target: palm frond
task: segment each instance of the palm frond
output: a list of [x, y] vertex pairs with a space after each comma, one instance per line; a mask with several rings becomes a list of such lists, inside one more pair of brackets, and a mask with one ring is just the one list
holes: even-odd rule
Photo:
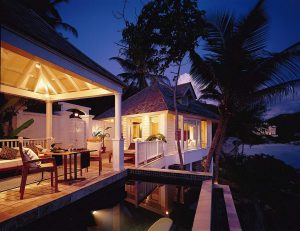
[[57, 21], [55, 26], [56, 30], [57, 28], [61, 28], [65, 30], [65, 31], [69, 31], [70, 32], [76, 37], [78, 37], [78, 33], [76, 29], [74, 27], [67, 23]]
[[218, 13], [210, 17], [209, 21], [206, 24], [205, 29], [206, 33], [207, 45], [205, 45], [205, 49], [210, 52], [219, 53], [217, 54], [223, 53], [227, 45], [226, 42], [228, 37], [231, 37], [233, 32], [234, 26], [234, 18], [233, 14], [228, 12], [223, 12], [225, 13]]
[[291, 95], [295, 94], [295, 87], [300, 84], [300, 78], [292, 80], [288, 81], [287, 81], [283, 83], [272, 86], [255, 92], [254, 95], [254, 99], [259, 100], [263, 100], [269, 103], [271, 103], [279, 99], [281, 99], [285, 96]]
[[113, 60], [119, 63], [119, 64], [125, 71], [130, 72], [136, 71], [136, 67], [137, 68], [131, 61], [131, 60], [120, 58], [122, 57], [111, 57], [110, 60]]
[[234, 43], [236, 44], [232, 44], [238, 47], [240, 43], [242, 48], [249, 53], [254, 53], [265, 48], [266, 42], [266, 33], [267, 17], [264, 8], [264, 0], [259, 0], [252, 10], [243, 18], [239, 22], [237, 25], [237, 30], [235, 36]]
[[255, 68], [248, 73], [247, 79], [250, 79], [259, 86], [263, 88], [268, 87], [285, 82], [287, 80], [292, 80], [293, 78], [297, 78], [300, 71], [299, 61], [300, 53], [300, 42], [298, 42], [278, 53], [268, 53], [268, 57], [262, 58]]
[[191, 68], [190, 73], [192, 78], [196, 84], [198, 88], [202, 89], [203, 88], [211, 83], [216, 84], [217, 80], [216, 79], [215, 74], [211, 66], [207, 63], [194, 51], [190, 51]]

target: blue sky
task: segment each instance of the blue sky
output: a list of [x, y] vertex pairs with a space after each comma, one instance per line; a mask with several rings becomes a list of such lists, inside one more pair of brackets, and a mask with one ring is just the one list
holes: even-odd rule
[[[108, 60], [110, 57], [117, 56], [119, 47], [115, 44], [121, 39], [121, 31], [124, 26], [123, 21], [114, 17], [117, 13], [122, 11], [124, 0], [70, 0], [68, 4], [61, 4], [59, 10], [64, 21], [74, 26], [79, 31], [79, 37], [75, 39], [72, 35], [65, 34], [69, 37], [69, 41], [90, 57], [112, 73], [117, 74], [123, 71], [116, 62]], [[279, 51], [292, 44], [300, 40], [300, 0], [267, 0], [266, 5], [267, 13], [270, 17], [269, 34], [269, 41], [266, 48], [271, 51]], [[224, 9], [231, 10], [237, 15], [244, 15], [256, 2], [256, 0], [199, 0], [199, 8], [205, 10], [209, 14]], [[139, 13], [145, 0], [127, 0], [125, 15], [129, 20], [133, 21]], [[296, 100], [289, 100], [287, 107], [285, 102], [284, 107], [282, 112], [288, 109], [300, 111], [300, 97], [296, 96], [299, 100], [295, 103], [292, 102]], [[181, 73], [188, 73], [190, 66], [186, 60]]]

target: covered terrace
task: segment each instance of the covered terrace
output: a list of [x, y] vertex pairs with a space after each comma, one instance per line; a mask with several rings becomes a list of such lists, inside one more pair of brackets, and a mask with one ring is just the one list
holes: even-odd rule
[[48, 141], [48, 148], [50, 143], [49, 142], [52, 137], [52, 106], [53, 102], [71, 100], [92, 97], [98, 97], [114, 95], [115, 99], [115, 116], [114, 118], [115, 128], [113, 143], [113, 170], [118, 171], [123, 170], [123, 141], [121, 135], [121, 108], [122, 84], [117, 78], [81, 52], [55, 31], [36, 14], [32, 11], [21, 6], [17, 6], [9, 1], [5, 1], [4, 6], [1, 7], [2, 22], [1, 27], [1, 67], [0, 90], [1, 93], [9, 94], [44, 101], [46, 105], [46, 127], [45, 136]]

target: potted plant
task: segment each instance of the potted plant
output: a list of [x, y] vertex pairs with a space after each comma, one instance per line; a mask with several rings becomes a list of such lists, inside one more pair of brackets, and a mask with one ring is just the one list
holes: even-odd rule
[[110, 134], [106, 132], [106, 131], [110, 129], [112, 127], [107, 127], [102, 131], [98, 131], [94, 133], [93, 132], [93, 136], [98, 137], [102, 143], [102, 148], [101, 146], [102, 153], [105, 153], [106, 152], [106, 148], [104, 142], [104, 141], [106, 137], [110, 137]]

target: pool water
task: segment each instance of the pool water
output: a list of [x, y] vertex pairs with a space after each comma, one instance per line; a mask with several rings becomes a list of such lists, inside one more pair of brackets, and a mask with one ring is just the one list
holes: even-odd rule
[[161, 217], [168, 217], [172, 219], [174, 223], [173, 230], [191, 230], [195, 214], [201, 186], [176, 185], [142, 181], [127, 179], [118, 182], [94, 193], [89, 196], [84, 198], [37, 221], [32, 223], [21, 229], [33, 231], [38, 230], [73, 230], [92, 231], [96, 230], [107, 231], [128, 231], [126, 230], [139, 231], [147, 230], [151, 225]]

